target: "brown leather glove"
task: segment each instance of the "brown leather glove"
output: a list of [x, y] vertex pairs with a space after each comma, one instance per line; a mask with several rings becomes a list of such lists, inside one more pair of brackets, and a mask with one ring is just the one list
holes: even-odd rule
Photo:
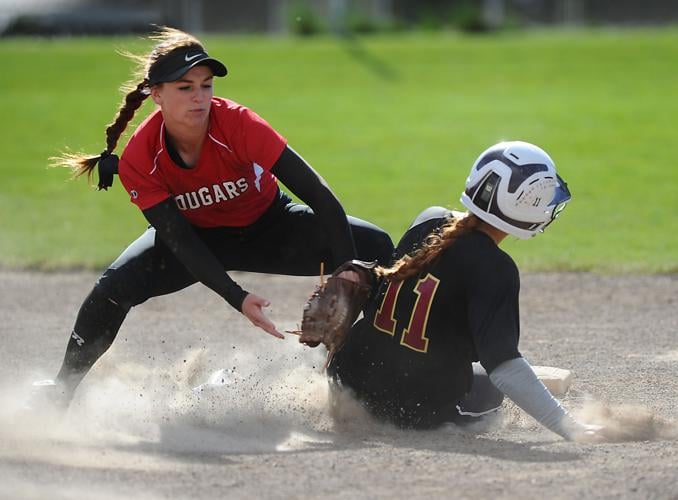
[[[321, 343], [325, 345], [330, 353], [336, 352], [343, 344], [352, 325], [370, 296], [372, 283], [374, 279], [373, 271], [377, 262], [368, 262], [353, 260], [345, 263], [335, 270], [327, 282], [317, 287], [304, 306], [299, 342], [315, 347]], [[359, 283], [338, 276], [345, 271], [355, 271], [359, 276]]]

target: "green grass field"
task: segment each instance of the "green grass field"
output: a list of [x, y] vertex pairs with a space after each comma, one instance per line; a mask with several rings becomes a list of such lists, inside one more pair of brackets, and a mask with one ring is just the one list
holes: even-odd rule
[[[270, 122], [327, 179], [350, 213], [372, 221], [387, 229], [396, 240], [419, 210], [432, 204], [460, 208], [459, 195], [471, 163], [483, 148], [502, 139], [523, 139], [540, 145], [550, 152], [575, 196], [560, 221], [531, 242], [510, 241], [504, 246], [525, 270], [593, 270], [603, 272], [678, 272], [678, 169], [675, 145], [678, 98], [678, 29], [653, 31], [572, 31], [511, 33], [492, 36], [464, 36], [453, 34], [409, 34], [344, 41], [333, 39], [279, 39], [252, 37], [204, 37], [210, 52], [229, 66], [229, 76], [216, 82], [215, 93], [251, 107]], [[104, 147], [104, 127], [110, 122], [121, 99], [117, 88], [129, 77], [131, 63], [115, 53], [117, 47], [140, 51], [149, 46], [134, 38], [116, 39], [0, 40], [0, 117], [0, 265], [7, 267], [103, 267], [146, 227], [142, 216], [128, 200], [117, 179], [112, 191], [98, 193], [82, 179], [70, 182], [68, 171], [49, 169], [47, 158], [69, 148], [98, 154]], [[142, 117], [152, 109], [147, 104], [138, 115]]]

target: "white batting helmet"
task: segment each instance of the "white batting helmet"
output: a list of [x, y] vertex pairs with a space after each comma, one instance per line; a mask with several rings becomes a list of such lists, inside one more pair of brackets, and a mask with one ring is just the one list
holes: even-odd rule
[[544, 230], [561, 212], [571, 197], [567, 185], [558, 175], [553, 161], [545, 151], [535, 145], [520, 141], [500, 142], [489, 148], [480, 155], [474, 164], [466, 181], [465, 190], [462, 194], [461, 201], [466, 208], [481, 219], [504, 232], [522, 239], [527, 239]]

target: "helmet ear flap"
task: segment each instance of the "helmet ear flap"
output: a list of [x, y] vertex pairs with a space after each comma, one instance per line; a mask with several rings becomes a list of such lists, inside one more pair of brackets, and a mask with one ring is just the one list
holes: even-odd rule
[[501, 180], [498, 174], [494, 172], [490, 172], [480, 183], [473, 196], [471, 197], [475, 204], [483, 211], [488, 211], [495, 194], [500, 181]]

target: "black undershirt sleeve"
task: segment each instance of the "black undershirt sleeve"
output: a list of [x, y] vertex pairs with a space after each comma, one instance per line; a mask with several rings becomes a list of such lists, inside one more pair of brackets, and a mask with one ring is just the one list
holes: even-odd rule
[[356, 257], [355, 245], [344, 209], [326, 182], [308, 163], [291, 148], [287, 146], [270, 171], [295, 195], [310, 207], [319, 218], [328, 238], [328, 245], [332, 250], [334, 262], [337, 266]]
[[241, 312], [242, 303], [247, 293], [229, 277], [216, 257], [197, 235], [186, 218], [181, 214], [173, 199], [170, 198], [143, 211], [144, 216], [155, 229], [157, 234], [177, 258], [197, 280], [220, 295], [231, 305]]

